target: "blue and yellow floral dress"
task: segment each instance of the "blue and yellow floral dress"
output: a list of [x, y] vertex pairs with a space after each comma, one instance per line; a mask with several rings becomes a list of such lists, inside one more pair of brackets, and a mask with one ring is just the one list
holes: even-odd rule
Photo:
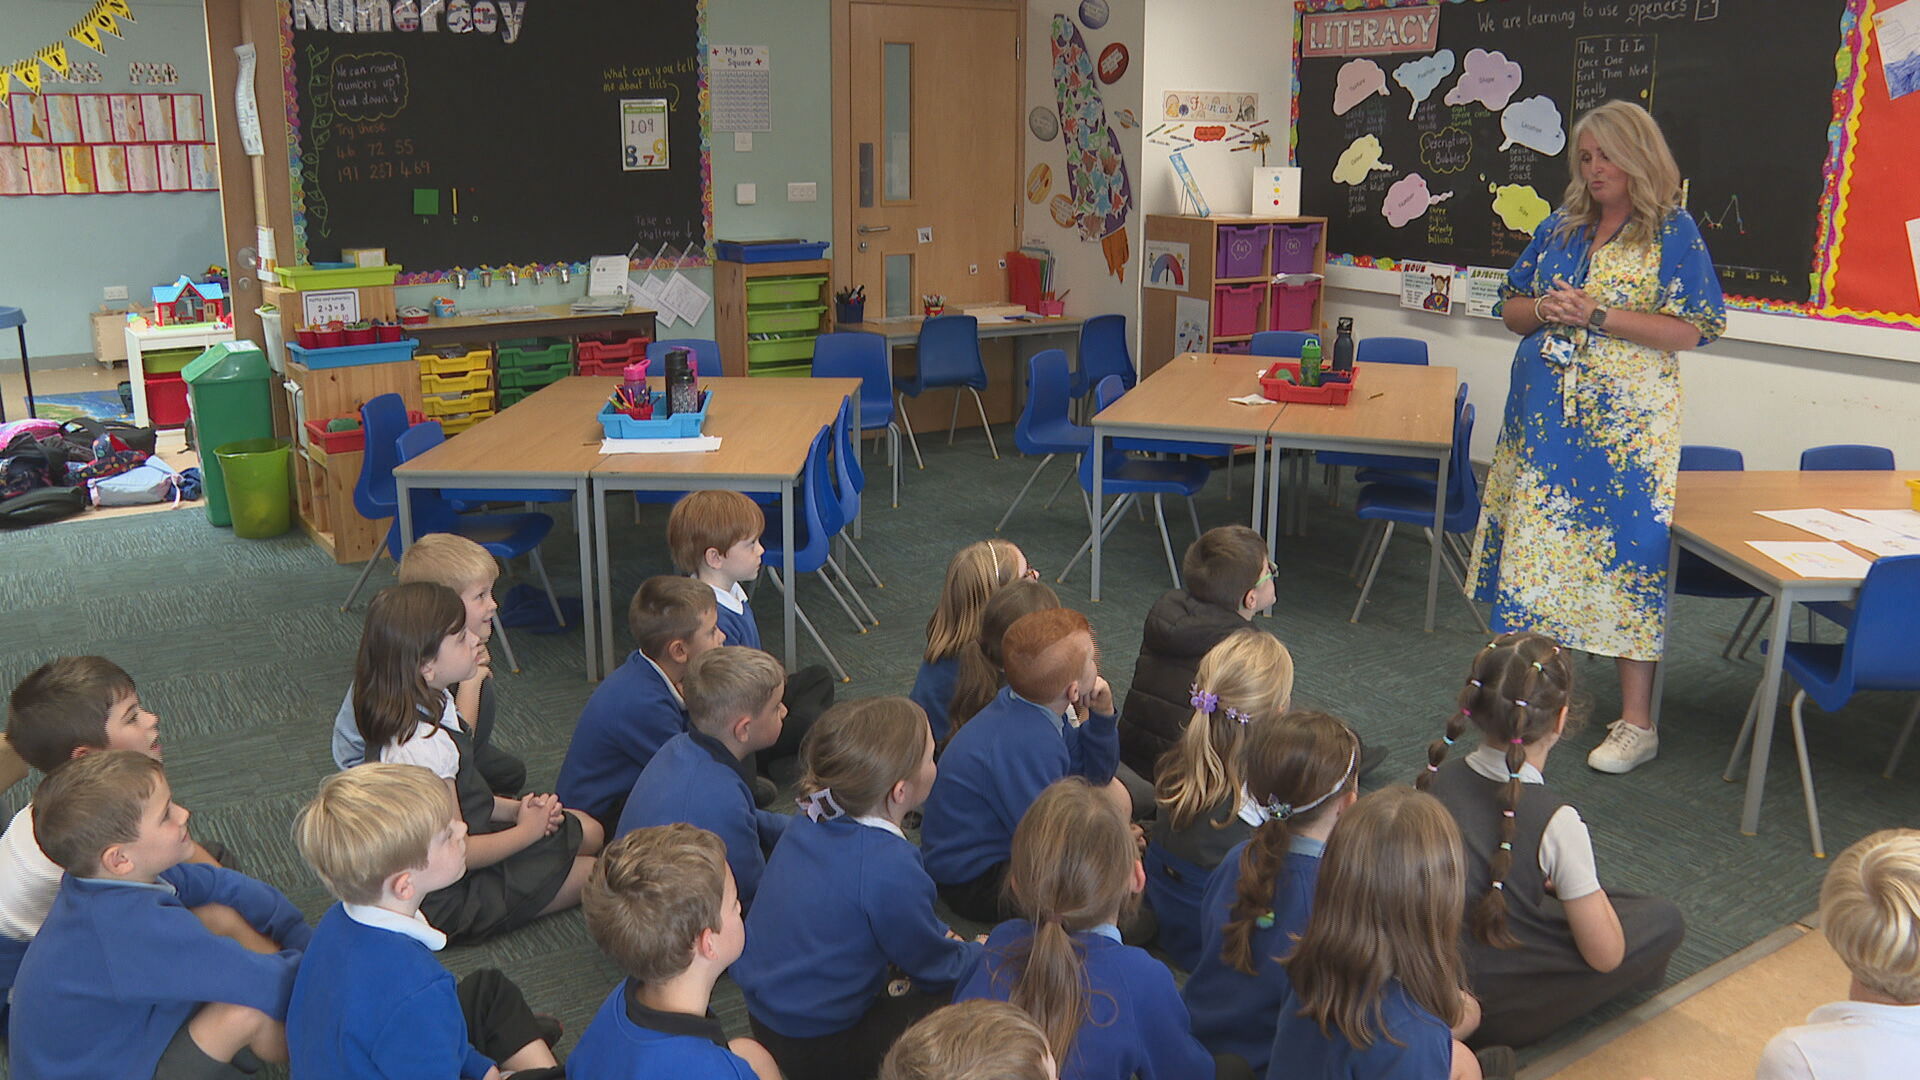
[[[1663, 652], [1668, 548], [1680, 449], [1681, 398], [1677, 356], [1594, 330], [1549, 325], [1524, 337], [1513, 361], [1505, 416], [1492, 463], [1470, 572], [1478, 599], [1494, 604], [1492, 627], [1499, 632], [1527, 630], [1548, 634], [1573, 649], [1638, 660], [1659, 660]], [[1693, 219], [1682, 209], [1668, 215], [1652, 243], [1636, 245], [1627, 236], [1593, 249], [1591, 228], [1553, 238], [1564, 214], [1558, 210], [1543, 223], [1501, 287], [1503, 297], [1524, 304], [1549, 291], [1556, 276], [1582, 287], [1604, 308], [1672, 315], [1697, 326], [1703, 346], [1725, 331], [1724, 301], [1715, 270]]]

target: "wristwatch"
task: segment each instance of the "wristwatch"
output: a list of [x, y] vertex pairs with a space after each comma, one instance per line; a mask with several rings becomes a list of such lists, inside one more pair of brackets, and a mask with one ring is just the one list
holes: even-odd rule
[[1588, 327], [1595, 329], [1602, 329], [1610, 311], [1603, 307], [1596, 307], [1588, 319]]

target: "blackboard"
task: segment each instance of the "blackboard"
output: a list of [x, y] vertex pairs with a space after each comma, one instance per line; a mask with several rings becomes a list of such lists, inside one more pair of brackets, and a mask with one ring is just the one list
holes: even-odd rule
[[[1505, 267], [1523, 250], [1530, 237], [1495, 208], [1496, 190], [1511, 186], [1502, 207], [1515, 207], [1528, 187], [1551, 207], [1561, 203], [1574, 150], [1566, 134], [1583, 111], [1611, 98], [1640, 102], [1658, 119], [1688, 184], [1688, 202], [1730, 295], [1799, 303], [1813, 299], [1816, 253], [1845, 0], [1506, 0], [1494, 3], [1438, 3], [1437, 41], [1427, 50], [1365, 56], [1303, 56], [1298, 61], [1297, 164], [1303, 168], [1302, 212], [1329, 216], [1329, 249], [1371, 262], [1382, 258]], [[1475, 49], [1519, 66], [1519, 82], [1497, 110], [1480, 98], [1447, 104]], [[1565, 145], [1552, 155], [1507, 139], [1502, 114], [1537, 96], [1552, 102]], [[1397, 224], [1382, 212], [1395, 185], [1418, 172], [1433, 197], [1425, 213]], [[1379, 139], [1381, 168], [1356, 185], [1333, 179], [1343, 153], [1369, 133]], [[1418, 71], [1408, 72], [1413, 89], [1395, 78], [1402, 65], [1438, 55], [1450, 49], [1455, 65], [1417, 105]], [[1361, 58], [1377, 64], [1385, 93], [1371, 92], [1337, 116], [1334, 109], [1376, 83], [1365, 69], [1349, 68], [1341, 91], [1342, 67]]]
[[[643, 260], [669, 244], [675, 257], [692, 247], [686, 266], [704, 262], [712, 236], [703, 99], [703, 18], [700, 0], [399, 0], [352, 4], [331, 0], [292, 0], [284, 40], [290, 52], [289, 115], [297, 230], [308, 262], [336, 259], [342, 248], [379, 247], [415, 281], [432, 280], [455, 267], [549, 265], [631, 250]], [[631, 156], [626, 150], [622, 102], [666, 101], [666, 168], [649, 168], [650, 136]]]

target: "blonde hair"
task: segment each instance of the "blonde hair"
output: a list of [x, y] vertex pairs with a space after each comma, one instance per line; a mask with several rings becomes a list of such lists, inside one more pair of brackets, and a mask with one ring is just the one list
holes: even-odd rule
[[970, 544], [954, 554], [948, 565], [939, 600], [927, 624], [927, 645], [922, 659], [931, 664], [953, 656], [967, 644], [977, 638], [986, 603], [994, 591], [1018, 578], [1018, 567], [1023, 558], [1019, 548], [1009, 541], [996, 538]]
[[714, 834], [684, 822], [632, 830], [613, 842], [595, 861], [581, 892], [581, 904], [589, 934], [597, 945], [622, 971], [645, 984], [672, 979], [690, 966], [694, 947], [702, 930], [721, 930], [727, 869], [725, 844]]
[[976, 999], [939, 1008], [909, 1027], [888, 1051], [879, 1071], [878, 1080], [1049, 1080], [1047, 1039], [1028, 1014], [1010, 1003], [985, 999]]
[[1619, 236], [1621, 241], [1641, 248], [1653, 242], [1667, 216], [1681, 206], [1681, 172], [1656, 121], [1643, 107], [1629, 102], [1611, 100], [1585, 113], [1574, 125], [1570, 140], [1569, 162], [1571, 178], [1562, 200], [1562, 219], [1551, 237], [1560, 242], [1579, 230], [1597, 226], [1601, 213], [1581, 175], [1578, 144], [1582, 134], [1593, 134], [1597, 149], [1629, 176], [1630, 215]]
[[111, 846], [134, 843], [140, 835], [145, 803], [165, 777], [160, 762], [136, 751], [109, 750], [83, 755], [50, 774], [34, 792], [32, 820], [35, 840], [46, 857], [75, 876], [97, 876], [102, 854]]
[[706, 734], [715, 735], [740, 717], [755, 714], [781, 692], [786, 675], [779, 661], [762, 650], [739, 646], [720, 646], [702, 653], [689, 663], [681, 688], [691, 725]]
[[426, 768], [408, 764], [371, 762], [323, 778], [313, 799], [297, 813], [292, 832], [300, 854], [336, 898], [352, 904], [375, 904], [382, 898], [384, 881], [397, 872], [426, 866], [431, 845], [460, 814], [448, 785]]
[[908, 697], [890, 696], [839, 702], [827, 710], [809, 729], [800, 746], [801, 774], [797, 788], [802, 803], [817, 792], [830, 791], [834, 802], [850, 815], [879, 815], [884, 809], [885, 800], [896, 784], [914, 777], [925, 758], [932, 734], [925, 711]]
[[675, 503], [669, 515], [667, 526], [668, 545], [675, 567], [684, 574], [695, 574], [705, 566], [705, 553], [712, 548], [724, 554], [741, 541], [756, 539], [765, 531], [765, 513], [752, 499], [740, 492], [726, 489], [706, 489], [688, 493]]
[[1920, 830], [1892, 829], [1875, 832], [1851, 846], [1836, 859], [1824, 880], [1820, 904], [1822, 931], [1854, 977], [1863, 985], [1906, 1005], [1920, 1004]]
[[403, 555], [398, 566], [399, 583], [429, 582], [445, 586], [459, 592], [483, 583], [490, 585], [498, 578], [499, 568], [494, 558], [481, 545], [466, 537], [450, 533], [431, 533], [416, 540]]
[[1322, 858], [1310, 920], [1293, 954], [1283, 961], [1301, 1006], [1300, 1015], [1312, 1018], [1329, 1039], [1337, 1032], [1358, 1049], [1367, 1049], [1381, 1035], [1396, 1045], [1406, 1045], [1385, 1028], [1383, 1004], [1390, 983], [1397, 981], [1416, 1004], [1450, 1027], [1458, 1023], [1463, 1010], [1459, 931], [1464, 903], [1465, 873], [1461, 836], [1451, 814], [1436, 798], [1408, 787], [1389, 787], [1365, 796], [1344, 812], [1333, 830]]
[[1157, 799], [1163, 817], [1174, 829], [1186, 829], [1197, 817], [1224, 803], [1224, 817], [1212, 824], [1221, 829], [1236, 816], [1242, 773], [1239, 749], [1249, 722], [1279, 715], [1290, 701], [1295, 669], [1288, 649], [1272, 634], [1246, 627], [1231, 634], [1205, 653], [1196, 671], [1196, 693], [1211, 695], [1212, 709], [1206, 712], [1196, 705], [1179, 741], [1162, 755], [1155, 774]]

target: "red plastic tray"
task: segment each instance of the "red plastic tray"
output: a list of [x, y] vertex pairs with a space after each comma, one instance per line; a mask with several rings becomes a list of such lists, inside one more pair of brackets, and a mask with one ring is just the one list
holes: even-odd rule
[[[1263, 396], [1271, 400], [1318, 404], [1345, 405], [1353, 392], [1357, 372], [1335, 373], [1322, 369], [1322, 384], [1317, 387], [1307, 387], [1277, 378], [1278, 371], [1287, 370], [1298, 380], [1302, 366], [1298, 360], [1274, 362], [1259, 380]], [[1340, 374], [1346, 376], [1335, 381]]]
[[[326, 426], [331, 418], [305, 420], [310, 444], [317, 447], [325, 454], [364, 451], [364, 428], [356, 428], [345, 431], [328, 432]], [[417, 411], [408, 411], [408, 425], [423, 423], [427, 416]]]
[[[615, 343], [607, 343], [581, 339], [576, 350], [577, 360], [583, 363], [603, 364], [616, 361], [622, 364], [645, 357], [647, 347], [651, 342], [650, 338], [642, 336]], [[616, 371], [611, 374], [620, 374]]]

